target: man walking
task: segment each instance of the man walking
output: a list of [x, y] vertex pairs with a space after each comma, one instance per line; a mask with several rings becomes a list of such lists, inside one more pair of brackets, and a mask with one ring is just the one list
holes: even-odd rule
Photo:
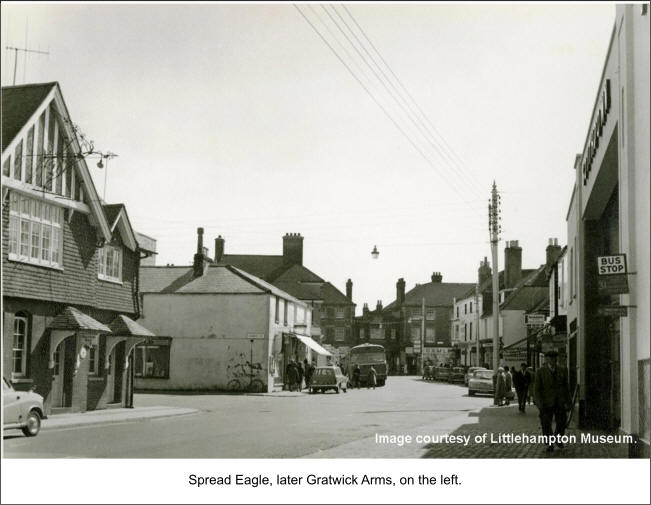
[[518, 400], [519, 410], [520, 412], [525, 413], [525, 409], [529, 384], [530, 377], [527, 373], [527, 366], [525, 363], [521, 363], [521, 368], [519, 371], [515, 371], [513, 375], [513, 381], [517, 396]]
[[[567, 412], [570, 402], [570, 396], [567, 370], [557, 364], [558, 351], [552, 350], [545, 353], [545, 364], [536, 371], [534, 386], [534, 397], [536, 405], [540, 411], [539, 415], [543, 434], [547, 437], [554, 435], [563, 436], [565, 431], [567, 420]], [[553, 444], [549, 438], [547, 452], [553, 452]], [[552, 433], [552, 421], [555, 417], [556, 428]], [[556, 441], [558, 447], [563, 448], [562, 442]]]

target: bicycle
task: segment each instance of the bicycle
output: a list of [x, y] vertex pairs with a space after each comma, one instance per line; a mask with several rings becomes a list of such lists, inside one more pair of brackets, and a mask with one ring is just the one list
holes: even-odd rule
[[248, 384], [243, 385], [240, 379], [234, 378], [227, 384], [227, 389], [232, 392], [249, 392], [258, 393], [266, 391], [266, 387], [262, 380], [258, 379], [251, 378]]

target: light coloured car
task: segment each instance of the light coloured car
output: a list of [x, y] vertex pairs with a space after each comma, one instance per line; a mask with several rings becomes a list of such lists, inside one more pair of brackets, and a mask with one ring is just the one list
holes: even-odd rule
[[494, 395], [494, 385], [493, 380], [494, 372], [491, 370], [481, 369], [475, 371], [469, 379], [468, 382], [468, 395], [473, 396], [478, 393]]
[[484, 370], [487, 368], [483, 367], [479, 367], [475, 366], [473, 367], [469, 367], [464, 377], [464, 385], [468, 387], [468, 382], [470, 377], [472, 377], [473, 373], [478, 370]]
[[45, 418], [43, 406], [43, 397], [31, 391], [16, 391], [7, 379], [3, 377], [3, 429], [21, 429], [26, 436], [30, 437], [35, 436], [39, 433], [41, 426], [41, 420]]
[[311, 378], [310, 385], [310, 393], [314, 393], [320, 391], [324, 393], [328, 390], [333, 389], [337, 394], [341, 391], [346, 392], [348, 384], [348, 378], [341, 373], [341, 369], [337, 366], [323, 366], [316, 368]]

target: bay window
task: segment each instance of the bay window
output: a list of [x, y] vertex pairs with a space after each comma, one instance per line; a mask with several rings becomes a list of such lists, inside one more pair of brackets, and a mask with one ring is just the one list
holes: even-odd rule
[[63, 209], [59, 207], [39, 200], [26, 197], [12, 191], [10, 195], [9, 238], [9, 259], [54, 268], [62, 268], [62, 231]]

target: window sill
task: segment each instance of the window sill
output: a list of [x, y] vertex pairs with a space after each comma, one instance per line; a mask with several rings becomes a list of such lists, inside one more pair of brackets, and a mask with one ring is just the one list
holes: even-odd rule
[[37, 261], [24, 259], [17, 255], [13, 253], [9, 253], [7, 257], [9, 261], [24, 264], [31, 265], [37, 267], [44, 268], [52, 270], [62, 271], [65, 269], [61, 266], [53, 265], [49, 265], [38, 262]]
[[17, 377], [13, 377], [13, 375], [10, 382], [13, 384], [30, 384], [34, 382], [33, 379], [27, 378], [23, 376]]
[[145, 376], [147, 377], [139, 376], [135, 376], [135, 379], [142, 379], [146, 380], [150, 379], [159, 380], [169, 380], [169, 376], [163, 377], [159, 377]]
[[106, 277], [103, 277], [98, 274], [98, 280], [105, 282], [112, 283], [112, 284], [123, 285], [123, 281], [122, 281], [118, 279], [114, 279]]
[[106, 380], [102, 377], [94, 375], [89, 375], [88, 377], [88, 381], [91, 382], [98, 382]]

